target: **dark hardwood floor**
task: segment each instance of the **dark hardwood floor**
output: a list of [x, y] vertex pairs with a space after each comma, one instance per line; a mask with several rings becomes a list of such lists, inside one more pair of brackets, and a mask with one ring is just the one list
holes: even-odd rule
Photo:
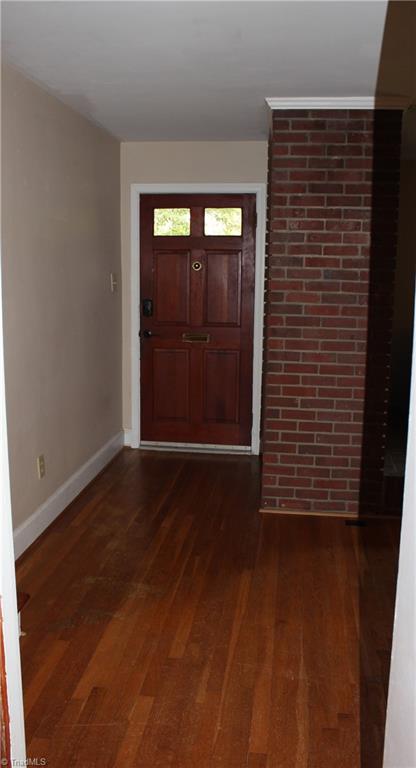
[[362, 528], [346, 526], [344, 520], [258, 515], [258, 461], [248, 457], [214, 457], [139, 452], [125, 449], [18, 562], [18, 588], [31, 595], [23, 613], [22, 658], [29, 757], [47, 758], [49, 768], [127, 768], [215, 768], [381, 768], [383, 729], [397, 559], [398, 522], [376, 521]]

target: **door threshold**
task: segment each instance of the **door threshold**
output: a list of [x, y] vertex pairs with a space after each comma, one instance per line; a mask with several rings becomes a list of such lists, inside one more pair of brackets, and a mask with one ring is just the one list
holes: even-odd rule
[[165, 442], [151, 441], [142, 440], [139, 447], [150, 450], [173, 451], [204, 453], [229, 454], [252, 454], [252, 446], [227, 445], [195, 443]]

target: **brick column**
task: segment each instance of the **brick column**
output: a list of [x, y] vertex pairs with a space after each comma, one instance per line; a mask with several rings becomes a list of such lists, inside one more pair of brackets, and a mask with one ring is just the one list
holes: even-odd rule
[[383, 483], [384, 439], [388, 392], [393, 290], [397, 226], [401, 112], [386, 110], [279, 110], [273, 112], [269, 167], [268, 245], [263, 422], [262, 508], [291, 511], [357, 514], [381, 511]]

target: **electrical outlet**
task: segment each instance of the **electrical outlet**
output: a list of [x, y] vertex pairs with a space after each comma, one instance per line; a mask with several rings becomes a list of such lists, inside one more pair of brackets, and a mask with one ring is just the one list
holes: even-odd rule
[[46, 472], [45, 456], [42, 454], [37, 457], [37, 468], [38, 478], [41, 479], [45, 476]]

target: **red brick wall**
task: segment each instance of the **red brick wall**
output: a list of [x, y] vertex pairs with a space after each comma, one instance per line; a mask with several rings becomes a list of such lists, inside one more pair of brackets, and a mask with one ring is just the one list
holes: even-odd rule
[[397, 224], [401, 112], [392, 111], [274, 111], [269, 156], [268, 251], [266, 294], [265, 365], [263, 399], [263, 437], [262, 508], [316, 512], [361, 513], [382, 511], [384, 440], [388, 390], [393, 288]]

